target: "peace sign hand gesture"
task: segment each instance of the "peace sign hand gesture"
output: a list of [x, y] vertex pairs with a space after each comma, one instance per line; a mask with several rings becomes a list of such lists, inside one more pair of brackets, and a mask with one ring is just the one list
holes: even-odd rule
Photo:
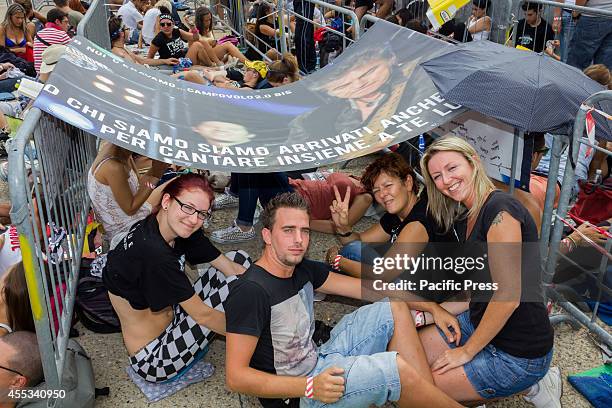
[[335, 197], [330, 208], [332, 219], [337, 232], [341, 233], [345, 233], [350, 230], [349, 219], [349, 205], [351, 190], [348, 186], [344, 198], [342, 198], [338, 189], [336, 185], [333, 186]]

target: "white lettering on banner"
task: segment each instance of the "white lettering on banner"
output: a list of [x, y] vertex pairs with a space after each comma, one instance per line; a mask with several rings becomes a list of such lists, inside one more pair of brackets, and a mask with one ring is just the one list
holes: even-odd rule
[[89, 105], [84, 105], [79, 101], [73, 98], [68, 98], [67, 103], [70, 107], [74, 108], [81, 111], [82, 113], [87, 114], [92, 118], [102, 122], [106, 116], [105, 113], [100, 112], [96, 109], [92, 109]]
[[[316, 151], [308, 152], [297, 154], [281, 156], [277, 156], [277, 161], [282, 165], [286, 165], [317, 162], [323, 160], [331, 159], [347, 155], [351, 157], [356, 157], [359, 155], [350, 153], [359, 153], [371, 146], [366, 144], [361, 140], [356, 141], [342, 146], [336, 146]], [[289, 150], [285, 146], [285, 151]], [[284, 146], [281, 146], [281, 151], [282, 149]]]
[[47, 92], [53, 95], [58, 95], [59, 93], [59, 89], [55, 86], [50, 84], [46, 84], [43, 89]]
[[268, 148], [264, 146], [250, 146], [246, 147], [236, 146], [227, 146], [219, 147], [215, 145], [209, 145], [205, 143], [199, 143], [197, 146], [199, 151], [205, 153], [213, 153], [221, 155], [244, 156], [266, 156], [270, 154]]

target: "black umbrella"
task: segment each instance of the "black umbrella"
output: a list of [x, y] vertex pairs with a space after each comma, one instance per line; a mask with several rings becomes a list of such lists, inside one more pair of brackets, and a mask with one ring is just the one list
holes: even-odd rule
[[[571, 134], [571, 128], [581, 104], [589, 96], [606, 88], [589, 78], [577, 69], [545, 55], [511, 48], [487, 41], [477, 41], [458, 45], [450, 51], [427, 60], [421, 64], [443, 96], [448, 100], [504, 122], [524, 131], [545, 132], [560, 134]], [[593, 114], [597, 121], [596, 137], [612, 141], [612, 132], [609, 121], [597, 114]], [[602, 103], [596, 108], [609, 113], [611, 104]]]

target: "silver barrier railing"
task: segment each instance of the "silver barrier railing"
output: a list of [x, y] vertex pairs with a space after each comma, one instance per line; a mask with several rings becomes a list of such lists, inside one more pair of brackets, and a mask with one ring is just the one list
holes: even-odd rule
[[[602, 260], [598, 268], [594, 271], [582, 271], [597, 279], [597, 285], [599, 292], [594, 311], [590, 317], [566, 299], [552, 284], [555, 271], [560, 255], [558, 250], [564, 225], [561, 219], [565, 217], [568, 211], [574, 183], [575, 171], [571, 164], [571, 160], [567, 161], [564, 172], [563, 180], [554, 222], [551, 226], [555, 196], [555, 187], [563, 144], [563, 140], [555, 140], [552, 147], [552, 153], [549, 171], [549, 180], [547, 188], [541, 235], [541, 247], [543, 259], [545, 266], [544, 282], [547, 286], [547, 292], [550, 298], [558, 302], [566, 313], [552, 316], [550, 320], [554, 323], [566, 321], [576, 326], [576, 321], [584, 325], [609, 347], [612, 347], [612, 335], [596, 323], [596, 313], [601, 301], [601, 293], [610, 293], [611, 289], [605, 286], [604, 282], [607, 266], [610, 262], [606, 256], [602, 256]], [[570, 151], [572, 155], [573, 163], [577, 163], [579, 151], [581, 143], [585, 143], [582, 138], [585, 126], [586, 109], [580, 109], [576, 117], [574, 124]], [[591, 96], [584, 102], [583, 106], [592, 106], [603, 101], [612, 101], [612, 91], [602, 91]], [[604, 248], [609, 254], [612, 247], [612, 239], [608, 238]], [[612, 152], [593, 146], [592, 147], [612, 156]]]
[[96, 44], [107, 50], [111, 50], [110, 34], [108, 30], [108, 23], [109, 13], [103, 0], [93, 0], [86, 14], [77, 27], [77, 34], [85, 37]]
[[[11, 219], [18, 232], [29, 295], [43, 367], [46, 386], [50, 389], [62, 389], [62, 380], [67, 346], [72, 320], [79, 269], [90, 202], [86, 190], [86, 174], [96, 154], [95, 138], [76, 128], [33, 108], [28, 114], [9, 149], [9, 186], [12, 205]], [[61, 400], [49, 400], [48, 407], [61, 406]]]

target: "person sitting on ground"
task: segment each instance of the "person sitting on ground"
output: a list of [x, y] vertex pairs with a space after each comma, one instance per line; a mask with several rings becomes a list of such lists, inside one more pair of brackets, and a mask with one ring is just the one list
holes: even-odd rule
[[275, 15], [273, 5], [264, 0], [257, 7], [256, 21], [253, 33], [255, 37], [254, 42], [259, 53], [249, 46], [246, 56], [249, 60], [256, 60], [261, 59], [263, 54], [269, 57], [280, 53], [277, 50], [276, 42], [278, 30], [276, 28]]
[[[281, 58], [268, 65], [268, 73], [263, 83], [269, 83], [272, 87], [276, 87], [289, 84], [298, 81], [300, 77], [298, 62], [295, 56], [290, 53], [281, 54]], [[261, 84], [261, 88], [265, 88], [265, 84]]]
[[222, 44], [218, 44], [214, 36], [213, 27], [213, 19], [212, 14], [209, 8], [205, 6], [201, 6], [196, 9], [194, 18], [196, 27], [200, 37], [200, 41], [203, 42], [209, 54], [211, 60], [218, 65], [231, 62], [231, 58], [244, 64], [248, 60], [240, 51], [233, 43], [227, 41]]
[[524, 18], [519, 20], [515, 36], [516, 40], [516, 44], [538, 53], [545, 51], [546, 40], [555, 40], [555, 35], [551, 27], [546, 20], [541, 17], [541, 11], [542, 5], [540, 4], [526, 2], [521, 5], [524, 14]]
[[[415, 172], [398, 153], [389, 153], [378, 158], [365, 169], [361, 179], [366, 191], [370, 192], [378, 204], [386, 210], [379, 223], [373, 225], [363, 232], [355, 232], [352, 228], [349, 204], [344, 196], [338, 194], [332, 205], [331, 214], [334, 226], [334, 231], [343, 248], [332, 247], [327, 251], [326, 260], [348, 275], [356, 277], [361, 277], [361, 262], [372, 266], [375, 257], [382, 256], [364, 243], [382, 243], [387, 242], [398, 243], [389, 249], [386, 256], [399, 251], [401, 244], [436, 242], [458, 242], [453, 231], [447, 234], [441, 234], [435, 222], [427, 212], [428, 202], [425, 191], [420, 194]], [[405, 245], [400, 249], [406, 250]]]
[[33, 9], [33, 6], [31, 0], [14, 0], [14, 3], [21, 5], [24, 9], [26, 13], [26, 18], [28, 22], [28, 28], [32, 36], [33, 37], [36, 32], [42, 30], [47, 21], [46, 16], [37, 11]]
[[140, 35], [140, 31], [143, 25], [143, 16], [138, 9], [141, 7], [142, 0], [131, 0], [124, 3], [117, 12], [117, 16], [121, 17], [125, 24], [130, 30], [130, 36], [125, 43], [129, 45], [137, 43]]
[[485, 172], [484, 166], [475, 149], [466, 141], [458, 137], [447, 137], [436, 140], [428, 147], [421, 160], [421, 170], [425, 181], [431, 214], [441, 228], [450, 231], [455, 223], [462, 243], [485, 245], [487, 259], [484, 278], [499, 285], [496, 291], [471, 291], [470, 309], [458, 316], [461, 334], [459, 344], [448, 343], [443, 334], [434, 327], [426, 327], [419, 332], [436, 385], [459, 402], [473, 402], [506, 397], [528, 390], [526, 399], [538, 406], [560, 406], [561, 382], [559, 369], [548, 370], [552, 359], [554, 334], [542, 296], [540, 284], [541, 274], [538, 235], [534, 221], [525, 208], [509, 194], [496, 190]]
[[81, 20], [83, 19], [84, 15], [78, 11], [71, 9], [68, 3], [68, 0], [54, 0], [54, 3], [58, 9], [62, 11], [68, 15], [70, 27], [76, 34], [76, 29]]
[[[22, 262], [20, 260], [5, 271], [0, 271], [0, 336], [13, 332], [22, 330], [35, 332], [35, 328], [25, 275], [25, 273]], [[2, 246], [10, 246], [10, 242], [5, 242]]]
[[[248, 256], [244, 251], [232, 252], [234, 262], [213, 246], [204, 234], [202, 223], [210, 217], [210, 207], [214, 196], [206, 178], [193, 172], [173, 179], [165, 186], [161, 201], [161, 209], [133, 225], [120, 243], [109, 252], [102, 276], [112, 304], [120, 319], [123, 338], [129, 355], [130, 367], [146, 381], [158, 382], [173, 378], [205, 351], [213, 337], [213, 332], [225, 335], [225, 318], [223, 312], [223, 303], [227, 294], [226, 284], [251, 265]], [[200, 276], [192, 286], [185, 272], [185, 260], [193, 265], [210, 263], [211, 267], [199, 271]]]
[[146, 45], [150, 45], [151, 42], [160, 30], [158, 17], [162, 14], [162, 9], [165, 14], [171, 14], [172, 7], [171, 0], [159, 0], [144, 14], [142, 32], [142, 38]]
[[52, 8], [47, 14], [47, 22], [44, 29], [38, 32], [35, 37], [33, 46], [34, 52], [34, 65], [36, 72], [39, 72], [42, 61], [42, 57], [43, 51], [53, 44], [60, 44], [64, 45], [68, 44], [71, 40], [67, 33], [69, 25], [69, 19], [66, 13], [56, 8]]
[[161, 198], [161, 190], [156, 188], [160, 178], [169, 165], [163, 162], [153, 161], [150, 169], [143, 175], [139, 177], [138, 172], [130, 151], [106, 141], [102, 146], [88, 173], [87, 189], [95, 214], [105, 230], [105, 239], [110, 243], [114, 237], [130, 228], [132, 224], [148, 216], [159, 203]]
[[175, 65], [179, 63], [178, 58], [169, 58], [163, 59], [149, 58], [138, 55], [129, 50], [125, 47], [126, 43], [126, 38], [129, 29], [123, 25], [121, 17], [115, 16], [111, 16], [108, 22], [111, 44], [111, 52], [127, 61], [137, 64], [147, 64], [152, 66], [161, 65]]
[[280, 400], [301, 398], [300, 406], [312, 407], [324, 405], [332, 407], [363, 407], [375, 404], [379, 406], [389, 401], [398, 401], [400, 407], [460, 407], [433, 385], [433, 379], [408, 306], [405, 302], [385, 300], [361, 307], [341, 320], [332, 331], [331, 339], [317, 348], [312, 338], [315, 326], [313, 304], [314, 291], [359, 299], [364, 297], [360, 280], [330, 272], [326, 265], [305, 259], [310, 239], [310, 220], [307, 202], [297, 193], [285, 193], [272, 198], [262, 215], [264, 250], [260, 259], [247, 270], [241, 278], [230, 283], [226, 305], [226, 385], [232, 391], [259, 397], [263, 407], [294, 404]]
[[[0, 395], [0, 400], [4, 401], [7, 396], [5, 393], [12, 390], [19, 391], [25, 391], [39, 384], [43, 379], [43, 369], [36, 335], [32, 332], [26, 331], [17, 331], [0, 337], [0, 392], [5, 395]], [[19, 399], [10, 398], [2, 406], [6, 408], [13, 408]]]
[[310, 224], [312, 230], [331, 234], [335, 233], [335, 227], [333, 222], [331, 209], [334, 199], [336, 190], [343, 197], [348, 195], [349, 199], [347, 213], [348, 222], [346, 226], [351, 227], [359, 221], [364, 215], [372, 203], [372, 197], [359, 180], [339, 172], [325, 175], [325, 180], [313, 180], [295, 179], [289, 178], [289, 183], [293, 189], [307, 201], [311, 215], [311, 220]]
[[[194, 66], [202, 65], [207, 66], [213, 66], [215, 65], [210, 59], [203, 44], [198, 40], [199, 36], [196, 29], [191, 32], [187, 32], [174, 26], [174, 21], [171, 15], [164, 13], [159, 16], [160, 31], [154, 38], [151, 43], [148, 54], [148, 59], [153, 59], [158, 52], [160, 59], [177, 58], [189, 58], [192, 62]], [[188, 41], [188, 47], [186, 49], [183, 41]]]
[[472, 5], [472, 13], [469, 17], [466, 23], [467, 29], [474, 41], [484, 40], [488, 40], [491, 30], [492, 22], [491, 17], [487, 16], [488, 0], [473, 0]]
[[17, 56], [30, 62], [34, 62], [33, 53], [33, 38], [34, 24], [26, 22], [26, 12], [22, 5], [14, 3], [7, 8], [4, 21], [0, 25], [0, 46], [7, 48]]

